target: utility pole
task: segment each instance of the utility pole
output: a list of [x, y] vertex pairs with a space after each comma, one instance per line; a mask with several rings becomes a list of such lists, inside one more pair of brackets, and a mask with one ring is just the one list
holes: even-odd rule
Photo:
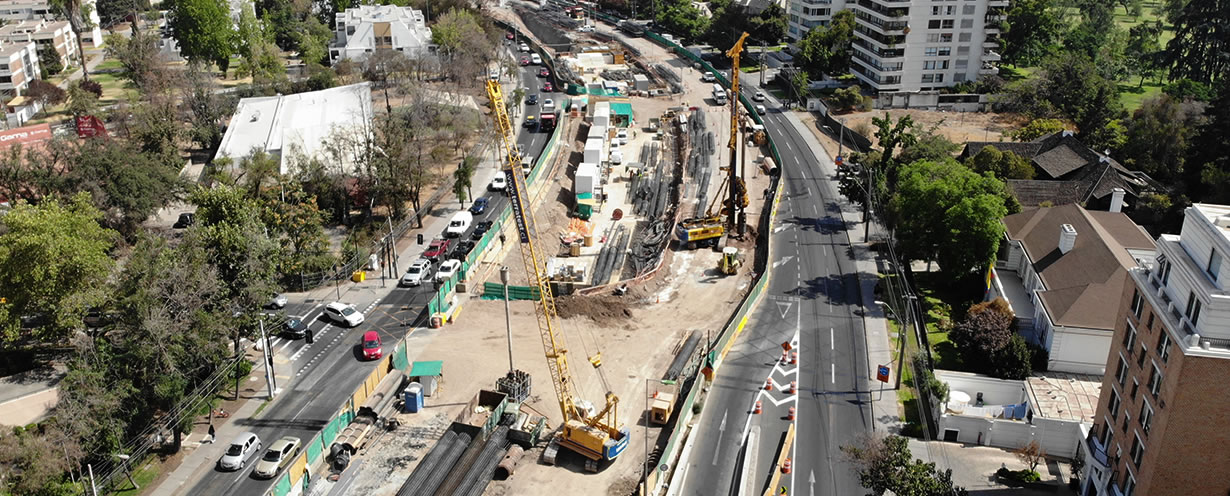
[[508, 346], [509, 370], [510, 376], [515, 373], [512, 348], [511, 321], [509, 294], [509, 268], [503, 265], [500, 269], [500, 279], [503, 286], [503, 293], [506, 322], [506, 334]]
[[864, 220], [864, 243], [868, 242], [869, 233], [870, 211], [870, 207], [872, 199], [872, 192], [874, 189], [872, 182], [872, 166], [869, 164], [864, 166], [867, 172], [866, 196], [866, 200], [864, 203], [864, 210], [863, 214]]
[[266, 367], [266, 375], [268, 390], [268, 399], [273, 399], [276, 388], [276, 378], [274, 377], [273, 362], [273, 356], [271, 348], [270, 350], [271, 343], [265, 331], [264, 324], [264, 319], [261, 319], [258, 324], [261, 335], [262, 346]]

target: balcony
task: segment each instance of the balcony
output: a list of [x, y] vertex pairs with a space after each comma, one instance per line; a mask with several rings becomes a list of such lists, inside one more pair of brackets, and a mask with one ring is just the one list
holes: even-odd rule
[[984, 50], [982, 57], [983, 62], [989, 62], [999, 61], [1003, 58], [999, 53], [992, 50]]
[[904, 57], [904, 49], [883, 49], [872, 46], [872, 44], [862, 39], [857, 38], [850, 44], [853, 46], [863, 50], [872, 56], [882, 60], [887, 59], [901, 58]]
[[904, 31], [909, 23], [902, 21], [886, 21], [861, 11], [856, 13], [856, 19], [859, 24], [886, 35], [905, 35]]
[[988, 35], [993, 34], [999, 34], [1002, 30], [1002, 25], [998, 22], [989, 22], [984, 25], [984, 30]]
[[1006, 8], [1009, 7], [1009, 0], [988, 0], [987, 4], [989, 8], [1002, 7]]
[[831, 5], [832, 0], [795, 0], [799, 3], [806, 5]]
[[867, 27], [856, 23], [854, 31], [860, 38], [871, 42], [884, 48], [893, 48], [897, 45], [905, 41], [905, 35], [887, 35], [874, 31]]
[[999, 72], [999, 68], [993, 65], [988, 64], [984, 64], [978, 71], [978, 75], [997, 75]]
[[982, 43], [982, 48], [987, 49], [999, 49], [1000, 47], [999, 38], [993, 38], [987, 37]]
[[1109, 458], [1106, 449], [1096, 437], [1091, 432], [1087, 439], [1088, 456], [1086, 458], [1087, 461], [1091, 461], [1097, 463], [1100, 469], [1105, 470], [1109, 468]]
[[852, 58], [862, 62], [870, 67], [875, 69], [882, 73], [885, 72], [899, 72], [903, 70], [903, 63], [896, 63], [884, 64], [870, 56], [859, 50], [851, 50]]
[[903, 20], [909, 17], [909, 9], [901, 7], [890, 7], [882, 5], [871, 0], [859, 0], [858, 4], [860, 13], [868, 13], [884, 19], [887, 21], [898, 20]]

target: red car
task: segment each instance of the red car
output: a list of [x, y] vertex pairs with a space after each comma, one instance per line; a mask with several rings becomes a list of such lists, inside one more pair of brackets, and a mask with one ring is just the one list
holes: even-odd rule
[[553, 91], [553, 87], [552, 83], [548, 82], [545, 82], [542, 87], [542, 91], [548, 92], [552, 92]]
[[522, 57], [520, 60], [520, 65], [525, 66], [526, 66], [530, 65], [530, 61], [529, 57]]
[[513, 33], [509, 32], [510, 33], [506, 33], [506, 39], [511, 40], [515, 39], [515, 37]]
[[362, 341], [364, 359], [373, 360], [380, 359], [382, 356], [382, 343], [379, 333], [375, 331], [367, 331], [364, 335]]
[[435, 239], [430, 244], [428, 249], [423, 254], [424, 257], [434, 262], [443, 257], [448, 251], [451, 246], [451, 240], [447, 239]]
[[549, 69], [545, 68], [541, 68], [539, 72], [538, 73], [538, 77], [549, 77], [550, 73]]

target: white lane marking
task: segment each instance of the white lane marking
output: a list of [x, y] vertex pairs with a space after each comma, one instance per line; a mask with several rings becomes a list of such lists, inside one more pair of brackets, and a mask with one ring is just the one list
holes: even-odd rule
[[830, 340], [831, 350], [835, 350], [835, 348], [834, 329], [830, 327]]
[[831, 365], [831, 383], [835, 383], [835, 363], [834, 363], [832, 364]]
[[789, 141], [785, 141], [785, 140], [783, 141], [788, 149], [792, 151], [793, 149]]
[[797, 165], [801, 166], [801, 162], [799, 160], [797, 156], [794, 156], [793, 158]]

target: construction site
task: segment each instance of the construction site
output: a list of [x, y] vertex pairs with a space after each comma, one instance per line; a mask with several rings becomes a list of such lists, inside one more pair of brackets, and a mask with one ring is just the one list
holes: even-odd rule
[[[508, 181], [509, 211], [492, 229], [499, 235], [466, 270], [427, 328], [417, 329], [404, 340], [412, 370], [389, 372], [369, 397], [370, 415], [347, 426], [330, 456], [334, 477], [345, 494], [396, 495], [538, 494], [545, 493], [636, 495], [648, 470], [658, 467], [681, 397], [705, 381], [700, 373], [712, 359], [709, 352], [754, 282], [753, 263], [776, 172], [761, 128], [734, 102], [715, 101], [699, 72], [683, 64], [643, 59], [637, 49], [582, 26], [571, 14], [554, 14], [527, 28], [519, 19], [496, 19], [530, 39], [571, 39], [571, 52], [534, 47], [550, 57], [558, 81], [569, 84], [569, 99], [557, 103], [559, 129], [530, 174], [524, 174], [514, 135], [518, 127], [509, 115], [498, 83], [488, 83], [488, 115], [503, 143], [497, 149]], [[742, 41], [728, 53], [737, 62]]]

